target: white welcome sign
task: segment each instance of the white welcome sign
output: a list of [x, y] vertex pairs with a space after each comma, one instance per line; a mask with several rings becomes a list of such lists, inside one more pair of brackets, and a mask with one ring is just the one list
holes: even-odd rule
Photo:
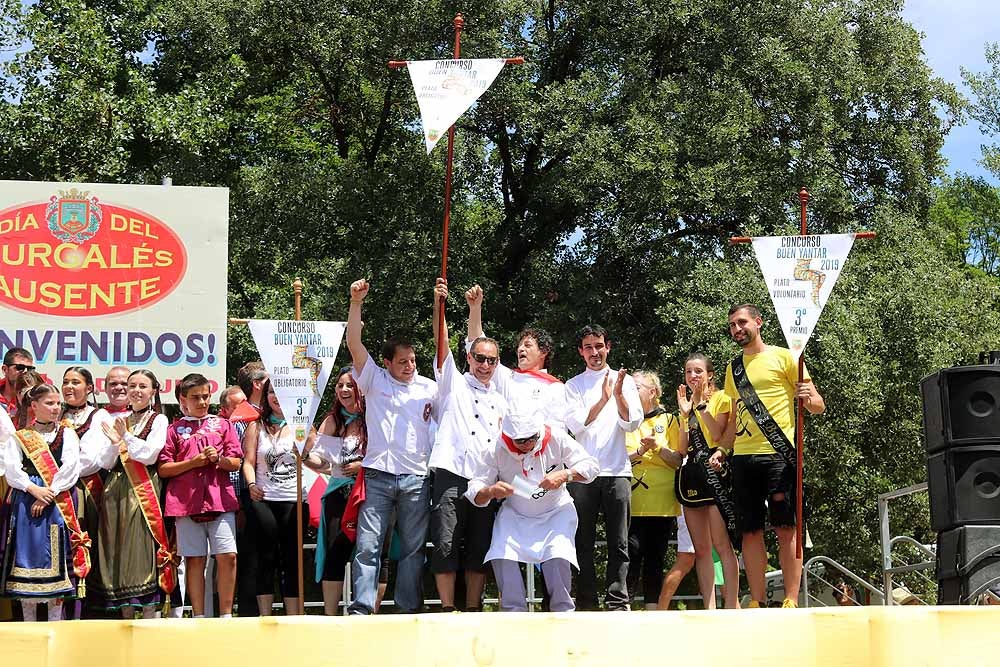
[[753, 247], [789, 348], [797, 362], [810, 337], [851, 250], [855, 238], [853, 234], [759, 237], [753, 239]]
[[292, 426], [297, 449], [302, 451], [335, 363], [346, 326], [345, 322], [278, 320], [249, 320], [248, 325], [287, 423]]

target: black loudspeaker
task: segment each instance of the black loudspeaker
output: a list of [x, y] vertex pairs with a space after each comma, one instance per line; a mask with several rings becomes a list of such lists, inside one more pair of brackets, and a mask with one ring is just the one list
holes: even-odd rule
[[1000, 583], [1000, 525], [969, 525], [939, 533], [937, 540], [937, 556], [936, 571], [938, 582], [938, 604], [967, 604], [975, 601], [985, 591]]
[[1000, 365], [981, 365], [948, 368], [928, 376], [921, 381], [923, 407], [925, 446], [928, 454], [952, 447], [970, 445], [1000, 443]]
[[942, 531], [968, 524], [1000, 524], [1000, 437], [996, 444], [946, 449], [928, 457], [927, 466], [932, 528], [936, 531]]

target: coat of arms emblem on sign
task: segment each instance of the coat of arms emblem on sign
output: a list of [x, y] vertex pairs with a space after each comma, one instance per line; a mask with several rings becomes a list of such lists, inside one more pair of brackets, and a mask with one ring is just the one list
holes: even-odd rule
[[102, 218], [102, 211], [97, 197], [89, 197], [89, 192], [81, 191], [74, 188], [68, 191], [60, 191], [58, 196], [51, 196], [46, 211], [46, 217], [49, 229], [54, 236], [62, 241], [79, 245], [93, 237], [99, 229]]

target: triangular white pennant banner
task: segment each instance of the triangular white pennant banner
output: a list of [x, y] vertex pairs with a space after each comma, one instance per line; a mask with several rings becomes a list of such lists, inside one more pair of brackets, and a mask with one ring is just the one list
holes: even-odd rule
[[301, 452], [303, 448], [334, 366], [346, 326], [345, 322], [274, 320], [249, 320], [248, 325], [287, 423], [292, 426], [297, 449]]
[[428, 155], [456, 121], [491, 85], [505, 65], [505, 59], [462, 59], [454, 60], [408, 61], [407, 67], [420, 109], [425, 141]]
[[809, 339], [852, 248], [854, 240], [854, 234], [834, 234], [753, 238], [753, 247], [790, 351], [797, 362]]

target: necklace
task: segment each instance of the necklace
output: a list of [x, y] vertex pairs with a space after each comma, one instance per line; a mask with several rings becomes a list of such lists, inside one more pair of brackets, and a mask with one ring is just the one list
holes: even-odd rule
[[47, 433], [51, 432], [55, 429], [56, 423], [54, 422], [41, 422], [36, 419], [33, 425], [33, 429], [41, 433]]
[[68, 419], [73, 425], [75, 427], [80, 426], [85, 419], [81, 419], [81, 415], [85, 414], [86, 408], [91, 407], [87, 404], [80, 406], [67, 406], [64, 411], [64, 418]]
[[149, 419], [154, 414], [150, 407], [146, 407], [143, 411], [130, 413], [127, 418], [128, 430], [134, 435], [141, 433]]

